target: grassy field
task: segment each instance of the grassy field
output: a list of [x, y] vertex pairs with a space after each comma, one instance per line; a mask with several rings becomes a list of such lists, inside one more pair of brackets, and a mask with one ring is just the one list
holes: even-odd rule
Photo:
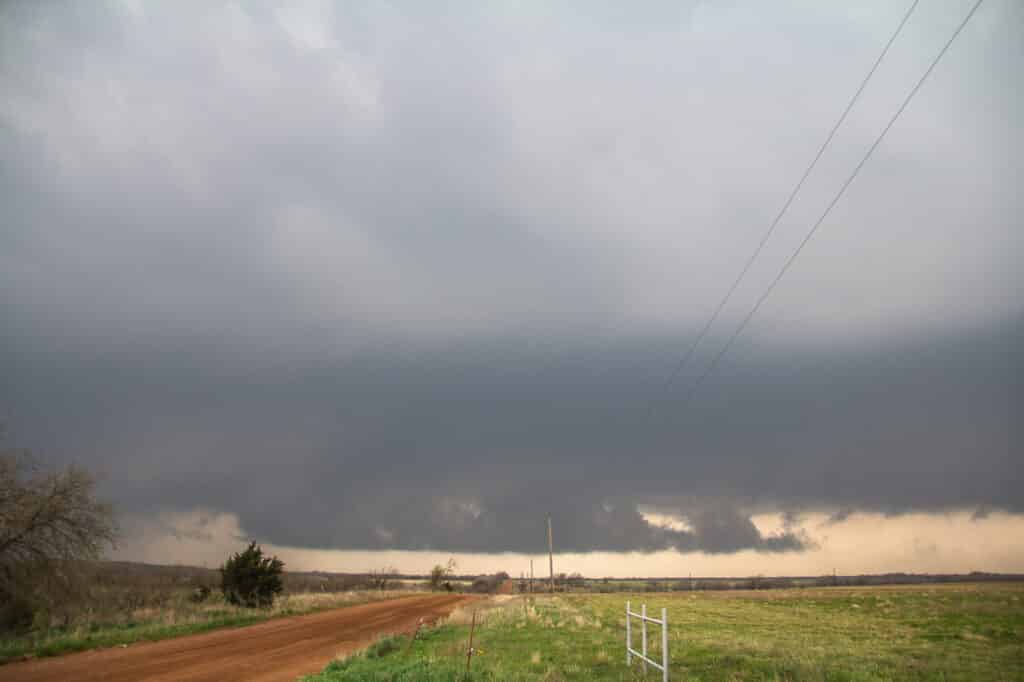
[[[194, 603], [189, 599], [190, 589], [166, 590], [159, 601], [149, 598], [138, 607], [79, 612], [68, 624], [47, 624], [20, 635], [0, 636], [0, 663], [30, 657], [50, 656], [97, 648], [116, 646], [199, 633], [221, 628], [249, 625], [277, 617], [303, 614], [411, 594], [407, 591], [396, 592], [362, 591], [286, 594], [269, 609], [247, 609], [228, 605], [217, 593], [203, 603]], [[109, 600], [94, 594], [93, 599], [98, 603], [115, 603], [123, 590], [112, 589]]]
[[[446, 622], [420, 635], [408, 650], [408, 638], [384, 639], [359, 656], [332, 663], [322, 674], [307, 678], [308, 682], [355, 680], [618, 680], [644, 679], [639, 664], [627, 669], [624, 650], [624, 604], [627, 597], [636, 605], [646, 601], [649, 611], [667, 607], [670, 625], [671, 678], [675, 680], [828, 680], [858, 682], [889, 680], [1024, 680], [1024, 583], [993, 583], [886, 587], [832, 588], [627, 595], [570, 595], [538, 598], [524, 608], [523, 597], [496, 598], [478, 605], [475, 647], [483, 651], [472, 660], [472, 676], [464, 675], [470, 613], [458, 611]], [[650, 670], [646, 679], [661, 679], [657, 671]]]

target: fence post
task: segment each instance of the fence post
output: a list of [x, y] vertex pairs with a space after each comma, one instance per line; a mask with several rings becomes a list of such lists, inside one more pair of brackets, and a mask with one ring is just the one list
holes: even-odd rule
[[642, 622], [642, 653], [644, 658], [643, 663], [643, 670], [645, 674], [647, 669], [647, 664], [646, 660], [648, 651], [647, 650], [647, 612], [646, 603], [644, 603], [641, 610]]
[[410, 653], [415, 640], [419, 630], [422, 626], [424, 622], [424, 618], [420, 618], [412, 635], [409, 641], [406, 651], [406, 656]]
[[667, 608], [663, 607], [662, 610], [662, 648], [663, 682], [668, 682], [669, 678], [668, 668], [669, 664], [668, 643], [668, 633], [667, 612]]
[[474, 651], [473, 646], [473, 640], [475, 627], [476, 611], [475, 609], [472, 614], [472, 618], [471, 627], [469, 635], [469, 647], [467, 651], [467, 657], [466, 672], [469, 673], [470, 669], [472, 656]]
[[630, 602], [626, 601], [626, 637], [627, 649], [626, 656], [627, 666], [631, 666], [631, 645]]

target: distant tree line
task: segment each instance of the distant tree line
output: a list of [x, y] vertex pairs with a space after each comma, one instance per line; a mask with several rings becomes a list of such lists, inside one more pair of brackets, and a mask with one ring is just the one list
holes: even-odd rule
[[638, 592], [718, 591], [727, 590], [796, 589], [818, 587], [866, 586], [885, 585], [973, 582], [1020, 581], [1024, 576], [1014, 574], [997, 574], [973, 572], [969, 574], [913, 574], [897, 573], [847, 576], [829, 575], [810, 577], [776, 577], [754, 576], [746, 578], [706, 578], [694, 579], [664, 578], [654, 579], [606, 578], [587, 581], [587, 590], [601, 593]]

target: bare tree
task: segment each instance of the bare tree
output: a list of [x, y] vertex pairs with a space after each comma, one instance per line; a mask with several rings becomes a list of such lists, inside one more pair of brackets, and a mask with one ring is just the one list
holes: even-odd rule
[[17, 597], [24, 601], [30, 598], [55, 597], [55, 591], [68, 588], [81, 561], [99, 558], [105, 546], [114, 544], [116, 528], [111, 507], [94, 497], [95, 480], [87, 471], [76, 466], [49, 472], [40, 470], [30, 456], [22, 452], [2, 452], [0, 456], [0, 608], [10, 605]]
[[374, 589], [383, 591], [387, 589], [389, 583], [398, 573], [397, 569], [393, 566], [385, 566], [384, 568], [371, 570], [369, 574], [371, 583]]
[[437, 590], [441, 589], [443, 585], [447, 585], [450, 592], [450, 584], [448, 580], [454, 573], [457, 566], [454, 557], [450, 557], [446, 565], [443, 566], [439, 564], [435, 565], [431, 571], [429, 581], [430, 589]]

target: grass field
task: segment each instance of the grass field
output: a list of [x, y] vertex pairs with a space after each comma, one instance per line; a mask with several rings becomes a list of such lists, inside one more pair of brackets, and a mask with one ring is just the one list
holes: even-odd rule
[[[833, 588], [627, 595], [571, 595], [537, 598], [524, 609], [523, 597], [497, 598], [479, 605], [474, 646], [483, 651], [472, 660], [472, 676], [465, 675], [469, 612], [456, 612], [447, 622], [420, 635], [408, 651], [408, 637], [381, 640], [363, 654], [333, 664], [307, 682], [332, 682], [344, 680], [619, 680], [644, 679], [639, 664], [626, 668], [624, 646], [624, 608], [626, 597], [655, 611], [667, 606], [670, 625], [671, 676], [673, 680], [829, 680], [859, 682], [890, 680], [1024, 680], [1024, 583], [998, 583], [881, 587]], [[660, 674], [651, 669], [646, 679], [660, 679]], [[659, 650], [656, 636], [652, 649]]]
[[[51, 656], [91, 649], [131, 644], [142, 641], [152, 641], [224, 628], [249, 625], [277, 617], [303, 614], [410, 594], [409, 592], [352, 591], [333, 593], [301, 593], [282, 596], [270, 609], [248, 609], [229, 605], [217, 594], [201, 604], [189, 601], [190, 589], [167, 590], [158, 604], [147, 604], [139, 607], [79, 613], [69, 625], [52, 625], [36, 628], [25, 634], [0, 636], [0, 663], [27, 657]], [[102, 602], [102, 596], [93, 595], [95, 600]]]

